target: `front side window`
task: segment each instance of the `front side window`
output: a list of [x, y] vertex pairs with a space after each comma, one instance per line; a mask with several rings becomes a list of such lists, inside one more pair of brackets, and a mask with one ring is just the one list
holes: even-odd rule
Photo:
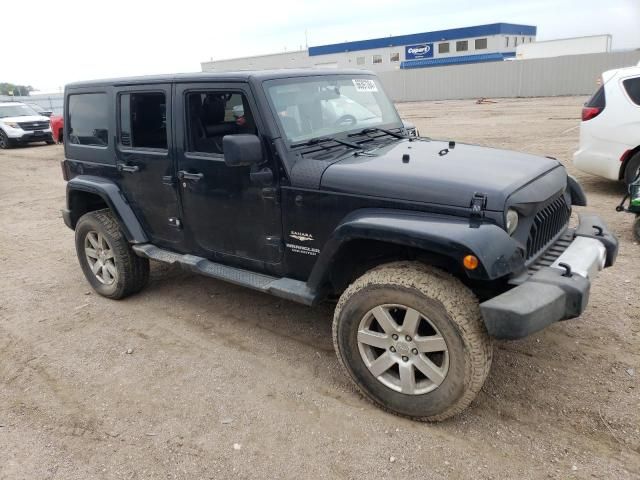
[[380, 64], [383, 62], [382, 55], [373, 55], [372, 59], [372, 63], [375, 64]]
[[268, 95], [279, 122], [288, 140], [293, 143], [325, 136], [332, 136], [351, 131], [371, 127], [402, 128], [402, 123], [392, 103], [384, 93], [378, 80], [371, 77], [336, 76], [330, 76], [277, 80], [266, 82]]
[[462, 41], [457, 41], [456, 44], [456, 51], [458, 52], [463, 51], [467, 51], [468, 49], [468, 41], [466, 40]]
[[447, 41], [446, 43], [442, 43], [438, 44], [438, 53], [442, 54], [445, 53], [449, 53], [450, 51], [450, 45]]
[[209, 91], [205, 90], [186, 93], [186, 111], [188, 138], [187, 151], [223, 155], [223, 136], [234, 134], [257, 134], [256, 125], [245, 95], [239, 92]]
[[390, 62], [399, 62], [400, 60], [400, 55], [398, 52], [394, 52], [390, 54]]
[[109, 137], [108, 126], [108, 114], [107, 95], [104, 93], [89, 93], [87, 94], [73, 94], [69, 96], [68, 105], [68, 121], [69, 125], [64, 127], [67, 132], [68, 141], [72, 144], [95, 146], [107, 146]]
[[623, 81], [624, 87], [629, 97], [635, 104], [640, 106], [640, 77], [633, 78], [627, 79]]
[[482, 38], [478, 39], [475, 39], [475, 49], [478, 50], [487, 49], [487, 38]]
[[167, 149], [166, 106], [165, 94], [161, 92], [129, 93], [120, 95], [120, 142], [122, 146], [137, 148]]

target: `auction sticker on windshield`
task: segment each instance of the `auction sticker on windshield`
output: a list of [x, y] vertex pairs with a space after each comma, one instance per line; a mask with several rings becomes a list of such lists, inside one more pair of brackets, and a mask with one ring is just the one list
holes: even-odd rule
[[375, 83], [372, 79], [352, 79], [353, 83], [355, 87], [357, 92], [376, 92], [378, 91], [377, 87]]

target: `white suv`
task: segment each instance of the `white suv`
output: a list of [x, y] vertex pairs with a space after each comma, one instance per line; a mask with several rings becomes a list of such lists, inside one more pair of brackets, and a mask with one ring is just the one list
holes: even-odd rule
[[602, 85], [589, 101], [585, 105], [582, 111], [582, 122], [580, 128], [580, 142], [579, 149], [573, 156], [574, 165], [582, 171], [613, 180], [622, 180], [628, 184], [635, 178], [640, 170], [640, 66], [607, 71], [602, 74]]
[[49, 118], [38, 113], [31, 107], [25, 104], [17, 102], [11, 102], [7, 103], [0, 103], [0, 148], [5, 149], [20, 143], [45, 142], [48, 144], [53, 144], [52, 132]]

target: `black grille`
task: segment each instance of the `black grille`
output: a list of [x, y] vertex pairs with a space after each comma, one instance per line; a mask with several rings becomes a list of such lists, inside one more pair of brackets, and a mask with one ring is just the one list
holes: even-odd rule
[[567, 225], [570, 217], [571, 211], [565, 200], [564, 194], [537, 213], [534, 219], [527, 241], [527, 259], [533, 258], [547, 247]]
[[34, 121], [32, 122], [18, 122], [18, 123], [23, 130], [27, 131], [44, 130], [49, 128], [49, 122], [47, 121]]

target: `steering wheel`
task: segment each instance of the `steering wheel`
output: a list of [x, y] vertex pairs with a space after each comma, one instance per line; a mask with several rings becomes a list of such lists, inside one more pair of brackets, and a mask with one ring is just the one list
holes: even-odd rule
[[335, 125], [338, 126], [344, 126], [348, 127], [353, 126], [357, 123], [356, 117], [350, 114], [347, 114], [340, 117], [335, 121]]

